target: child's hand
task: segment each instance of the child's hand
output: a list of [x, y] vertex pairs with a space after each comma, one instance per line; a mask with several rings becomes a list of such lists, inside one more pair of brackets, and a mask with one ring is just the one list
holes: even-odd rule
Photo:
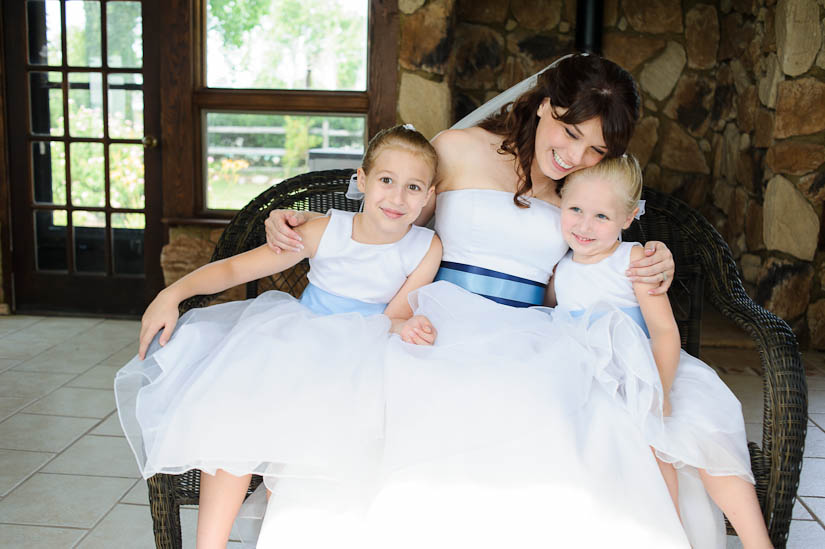
[[421, 345], [432, 345], [436, 339], [437, 331], [428, 318], [422, 315], [416, 315], [405, 322], [402, 326], [399, 332], [401, 338], [404, 342]]
[[170, 338], [173, 332], [179, 316], [178, 309], [178, 302], [163, 292], [161, 292], [150, 304], [147, 308], [142, 318], [139, 342], [139, 350], [138, 354], [141, 360], [143, 360], [149, 345], [157, 332], [163, 329], [159, 342], [161, 346], [165, 345]]

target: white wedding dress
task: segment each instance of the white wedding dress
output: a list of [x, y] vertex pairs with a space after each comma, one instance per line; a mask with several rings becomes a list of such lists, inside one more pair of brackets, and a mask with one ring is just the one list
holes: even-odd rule
[[[319, 483], [311, 490], [299, 490], [279, 479], [267, 483], [273, 491], [257, 547], [284, 549], [339, 547], [354, 548], [460, 548], [541, 547], [686, 548], [690, 546], [647, 441], [633, 414], [618, 403], [597, 379], [599, 355], [587, 347], [572, 323], [554, 321], [552, 310], [503, 305], [532, 296], [531, 284], [545, 284], [567, 248], [560, 234], [559, 209], [534, 198], [529, 209], [515, 207], [511, 193], [489, 190], [458, 190], [438, 194], [435, 227], [444, 244], [443, 266], [450, 266], [440, 280], [411, 294], [415, 313], [427, 315], [439, 332], [433, 347], [408, 345], [393, 337], [384, 352], [384, 430], [380, 467], [372, 478], [356, 487], [340, 483]], [[259, 515], [267, 502], [260, 493], [242, 511], [243, 516]], [[451, 278], [499, 301], [477, 295], [445, 280]]]

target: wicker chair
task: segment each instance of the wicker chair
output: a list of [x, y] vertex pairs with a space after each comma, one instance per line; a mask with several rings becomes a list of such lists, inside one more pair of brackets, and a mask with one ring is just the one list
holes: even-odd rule
[[[757, 480], [757, 489], [773, 542], [778, 549], [785, 546], [801, 467], [807, 417], [806, 384], [795, 337], [785, 322], [753, 303], [744, 292], [728, 247], [708, 222], [682, 202], [650, 189], [645, 189], [646, 214], [625, 233], [625, 240], [663, 240], [673, 252], [677, 266], [676, 279], [669, 293], [680, 328], [683, 346], [690, 353], [698, 356], [703, 288], [712, 304], [741, 327], [757, 342], [764, 370], [764, 418], [762, 447], [750, 442], [753, 471]], [[265, 243], [264, 221], [272, 209], [287, 208], [324, 212], [331, 207], [353, 211], [359, 204], [343, 196], [353, 170], [330, 170], [310, 173], [292, 178], [262, 193], [239, 212], [228, 226], [216, 247], [212, 261], [228, 257]], [[157, 548], [181, 548], [180, 504], [198, 504], [200, 475], [197, 470], [178, 475], [157, 475], [147, 480]], [[284, 273], [247, 285], [247, 297], [253, 297], [263, 290], [275, 288], [298, 295], [305, 286], [306, 263], [302, 263]], [[182, 311], [206, 305], [215, 296], [197, 296], [181, 304]], [[253, 477], [250, 492], [261, 480]]]

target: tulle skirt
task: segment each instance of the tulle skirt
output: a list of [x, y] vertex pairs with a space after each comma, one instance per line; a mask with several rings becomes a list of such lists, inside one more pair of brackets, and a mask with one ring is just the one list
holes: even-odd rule
[[389, 320], [383, 315], [364, 316], [358, 313], [318, 316], [288, 294], [272, 291], [251, 300], [227, 303], [190, 311], [182, 316], [170, 341], [162, 348], [154, 340], [144, 361], [135, 356], [116, 376], [115, 392], [120, 420], [144, 478], [157, 473], [179, 473], [196, 468], [212, 474], [219, 468], [235, 475], [253, 473], [274, 477], [359, 481], [379, 467], [383, 424], [383, 352], [389, 338]]
[[[560, 321], [551, 310], [518, 309], [500, 305], [444, 281], [419, 289], [410, 296], [416, 313], [427, 315], [439, 331], [433, 347], [412, 346], [390, 337], [384, 356], [384, 429], [381, 464], [373, 479], [361, 486], [320, 482], [310, 491], [301, 491], [284, 478], [267, 481], [273, 493], [268, 505], [261, 493], [243, 508], [242, 515], [255, 518], [267, 508], [257, 547], [287, 548], [356, 547], [360, 548], [551, 547], [618, 547], [685, 548], [690, 546], [657, 465], [648, 438], [661, 435], [667, 427], [661, 416], [661, 387], [655, 374], [641, 367], [620, 375], [605, 347], [592, 347], [579, 323]], [[724, 525], [699, 486], [701, 526], [711, 528], [715, 542], [695, 547], [724, 547]], [[621, 329], [614, 320], [611, 330]]]

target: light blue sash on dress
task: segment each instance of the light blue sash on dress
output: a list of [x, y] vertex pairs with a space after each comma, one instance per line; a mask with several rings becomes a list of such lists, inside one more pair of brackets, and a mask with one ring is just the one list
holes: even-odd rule
[[366, 316], [382, 314], [387, 305], [386, 303], [370, 303], [336, 295], [328, 292], [310, 283], [309, 283], [299, 299], [300, 303], [319, 315], [328, 315], [332, 314], [356, 312]]
[[[650, 334], [643, 317], [640, 307], [636, 306], [632, 306], [630, 307], [619, 307], [617, 308], [626, 314], [641, 327], [647, 337], [650, 338]], [[596, 320], [609, 311], [604, 310], [598, 310], [593, 312], [590, 320]], [[580, 317], [587, 311], [583, 310], [573, 310], [568, 313], [573, 317]]]
[[524, 308], [543, 303], [546, 284], [523, 278], [475, 266], [446, 261], [442, 261], [439, 269], [435, 277], [436, 281], [443, 280], [453, 283], [471, 292], [505, 305]]

